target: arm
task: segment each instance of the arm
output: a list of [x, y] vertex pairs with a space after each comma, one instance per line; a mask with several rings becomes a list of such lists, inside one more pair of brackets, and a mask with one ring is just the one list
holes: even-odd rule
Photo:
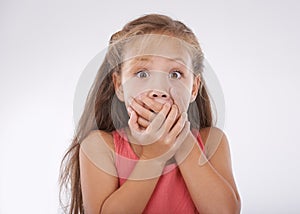
[[[105, 200], [102, 208], [101, 213], [131, 213], [129, 214], [138, 213], [142, 213], [151, 197], [154, 190], [159, 179], [160, 176], [148, 179], [138, 180], [133, 180], [129, 178], [125, 183]], [[160, 174], [162, 173], [163, 167], [162, 165], [158, 165], [154, 163], [147, 163], [144, 165], [143, 161], [139, 161], [136, 165], [132, 173], [133, 178], [134, 177], [138, 176], [145, 171], [145, 169], [149, 170], [149, 167]]]
[[[194, 203], [200, 213], [240, 213], [240, 198], [232, 174], [229, 147], [226, 137], [221, 130], [214, 128], [205, 128], [200, 130], [200, 133], [205, 144], [208, 135], [210, 135], [206, 144], [206, 148], [209, 153], [209, 162], [199, 147], [197, 141], [190, 132], [188, 136], [177, 151], [175, 157], [182, 175], [185, 181]], [[146, 97], [142, 97], [139, 101], [155, 112], [160, 111], [162, 105]], [[143, 127], [148, 127], [151, 118], [145, 109], [137, 111], [139, 115], [147, 121], [139, 120], [139, 122]], [[137, 106], [136, 109], [143, 109], [142, 105], [138, 106], [139, 103], [133, 101], [132, 105]]]
[[[139, 160], [131, 174], [125, 183], [108, 198], [104, 203], [102, 210], [105, 214], [107, 210], [111, 213], [142, 213], [146, 206], [154, 190], [165, 165], [166, 161], [170, 159], [175, 153], [187, 135], [190, 127], [186, 121], [186, 115], [181, 116], [174, 126], [170, 132], [170, 130], [174, 123], [178, 111], [175, 105], [171, 107], [170, 105], [165, 105], [162, 109], [154, 118], [145, 130], [141, 129], [138, 123], [138, 115], [133, 111], [131, 111], [131, 115], [128, 123], [130, 128], [130, 133], [128, 137], [132, 142], [136, 140], [142, 149], [141, 155]], [[170, 139], [166, 142], [165, 138]]]
[[[155, 187], [163, 168], [163, 164], [158, 164], [155, 162], [149, 162], [139, 161], [136, 165], [130, 177], [137, 178], [140, 174], [151, 173], [147, 176], [155, 178], [140, 180], [130, 180], [130, 178], [120, 187], [118, 187], [118, 179], [114, 164], [114, 158], [112, 158], [113, 150], [113, 142], [110, 135], [107, 133], [99, 131], [100, 135], [91, 134], [82, 142], [79, 155], [80, 161], [81, 185], [84, 209], [87, 214], [100, 213], [142, 213], [148, 202]], [[104, 166], [103, 163], [107, 163]]]
[[[230, 154], [228, 142], [224, 133], [220, 130], [216, 128], [206, 128], [200, 132], [202, 132], [201, 136], [211, 135], [209, 139], [217, 140], [221, 140], [217, 149], [209, 161], [207, 160], [198, 145], [197, 141], [190, 133], [183, 144], [193, 143], [193, 148], [187, 157], [179, 166], [179, 168], [196, 207], [200, 213], [240, 213], [240, 198], [233, 178], [231, 166]], [[199, 160], [205, 160], [204, 164], [199, 163]]]
[[[113, 158], [110, 158], [114, 152], [112, 152], [114, 147], [112, 138], [109, 134], [102, 132], [100, 139], [97, 144], [96, 140], [86, 140], [81, 146], [80, 160], [81, 174], [82, 190], [84, 205], [87, 210], [91, 210], [91, 213], [127, 213], [141, 213], [145, 208], [153, 192], [167, 160], [171, 158], [182, 144], [188, 133], [189, 129], [189, 125], [186, 121], [187, 114], [183, 114], [173, 127], [178, 110], [176, 106], [165, 105], [145, 130], [140, 129], [137, 121], [138, 119], [137, 114], [133, 111], [128, 123], [133, 137], [138, 142], [144, 143], [148, 140], [156, 140], [145, 145], [140, 143], [142, 150], [141, 157], [135, 166], [128, 179], [122, 186], [118, 188], [118, 180]], [[88, 154], [89, 159], [83, 154]], [[108, 149], [107, 143], [112, 149]]]
[[98, 133], [94, 132], [91, 132], [88, 137], [84, 139], [80, 146], [79, 156], [80, 174], [81, 187], [83, 202], [84, 211], [89, 214], [94, 214], [99, 213], [104, 201], [118, 188], [118, 180], [116, 176], [117, 175], [115, 167], [114, 168], [113, 145], [109, 143], [112, 142], [112, 138], [109, 134], [105, 132], [99, 131]]
[[175, 124], [175, 119], [178, 111], [176, 106], [164, 105], [162, 109], [154, 118], [146, 129], [141, 129], [138, 123], [138, 117], [135, 111], [131, 111], [128, 123], [130, 128], [130, 133], [128, 137], [140, 145], [142, 149], [141, 155], [139, 160], [131, 174], [125, 183], [108, 198], [104, 203], [102, 210], [105, 214], [107, 210], [111, 213], [142, 213], [146, 206], [155, 188], [166, 162], [172, 157], [183, 142], [187, 135], [189, 130], [189, 123], [186, 122], [186, 114], [181, 115]]

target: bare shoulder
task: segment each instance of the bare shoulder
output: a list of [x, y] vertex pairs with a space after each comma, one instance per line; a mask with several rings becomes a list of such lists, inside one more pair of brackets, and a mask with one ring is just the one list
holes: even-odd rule
[[220, 129], [216, 127], [207, 127], [200, 129], [200, 131], [199, 131], [202, 139], [204, 142], [203, 141], [204, 145], [210, 136], [213, 137], [219, 137], [226, 138], [226, 134]]
[[79, 156], [80, 178], [82, 194], [82, 198], [86, 213], [98, 213], [103, 203], [118, 187], [118, 173], [115, 164], [115, 159], [113, 147], [113, 138], [111, 134], [107, 132], [98, 130], [93, 130], [85, 137], [81, 143], [80, 148]]
[[224, 153], [224, 152], [228, 154], [226, 155], [229, 155], [229, 145], [226, 134], [225, 135], [224, 131], [216, 127], [207, 127], [200, 129], [200, 135], [205, 146], [205, 147], [208, 157], [212, 157], [218, 151]]
[[114, 150], [114, 146], [113, 137], [111, 132], [107, 132], [102, 130], [92, 130], [82, 142], [82, 144], [85, 143], [94, 142], [105, 143], [110, 149]]
[[220, 129], [216, 127], [206, 127], [208, 128], [204, 128], [199, 131], [202, 138], [205, 144], [205, 148], [208, 149], [208, 153], [207, 158], [216, 171], [225, 179], [227, 180], [235, 192], [236, 195], [238, 200], [240, 201], [240, 199], [236, 184], [233, 176], [231, 162], [231, 157], [230, 152], [229, 145], [226, 134]]
[[227, 141], [227, 139], [226, 134], [223, 132], [224, 131], [216, 127], [206, 127], [201, 129], [200, 128], [199, 132], [204, 144], [205, 145], [210, 138], [219, 139], [222, 141]]
[[[82, 168], [93, 165], [96, 171], [99, 169], [107, 173], [107, 174], [117, 176], [115, 165], [115, 152], [113, 142], [113, 138], [112, 134], [104, 131], [97, 130], [93, 130], [83, 140], [80, 145], [80, 149], [79, 156]], [[91, 169], [91, 167], [88, 168]]]

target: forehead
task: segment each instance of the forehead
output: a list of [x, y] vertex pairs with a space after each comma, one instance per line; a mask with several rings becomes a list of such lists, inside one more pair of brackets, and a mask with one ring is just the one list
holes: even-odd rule
[[152, 64], [156, 62], [161, 63], [172, 63], [175, 67], [175, 65], [180, 66], [186, 66], [187, 68], [187, 63], [190, 63], [185, 61], [187, 61], [187, 60], [183, 58], [168, 58], [160, 56], [147, 55], [143, 55], [143, 56], [134, 57], [125, 61], [124, 62], [123, 66], [126, 68], [127, 67], [138, 65], [143, 65], [147, 64], [148, 65]]
[[127, 61], [133, 59], [141, 61], [149, 61], [150, 56], [157, 57], [161, 57], [189, 66], [191, 65], [191, 53], [190, 49], [191, 49], [190, 45], [183, 41], [177, 38], [165, 35], [155, 34], [148, 34], [136, 36], [127, 41], [124, 46], [124, 50], [123, 61]]

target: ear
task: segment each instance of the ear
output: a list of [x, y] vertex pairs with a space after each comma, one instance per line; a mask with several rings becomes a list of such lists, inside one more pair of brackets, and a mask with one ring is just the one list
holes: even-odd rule
[[195, 76], [193, 81], [193, 85], [191, 94], [190, 103], [194, 102], [198, 94], [200, 84], [201, 80], [200, 74], [199, 74]]
[[121, 76], [116, 72], [113, 72], [112, 77], [115, 91], [117, 96], [120, 101], [124, 102], [124, 97], [123, 88], [121, 80]]

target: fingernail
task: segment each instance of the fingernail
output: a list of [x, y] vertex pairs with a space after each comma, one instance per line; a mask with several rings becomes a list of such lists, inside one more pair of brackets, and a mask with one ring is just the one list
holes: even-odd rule
[[165, 103], [165, 105], [168, 109], [170, 107], [170, 103]]
[[129, 107], [128, 106], [127, 110], [131, 115], [132, 110], [133, 109]]
[[133, 109], [130, 113], [130, 117], [131, 119], [133, 115], [134, 116], [135, 111], [134, 113]]
[[133, 111], [131, 107], [128, 107], [127, 110], [130, 115], [131, 115], [132, 111]]
[[131, 104], [133, 100], [133, 98], [131, 97], [128, 98], [128, 103]]
[[142, 93], [141, 95], [140, 93], [137, 97], [138, 99], [142, 99], [143, 97]]

